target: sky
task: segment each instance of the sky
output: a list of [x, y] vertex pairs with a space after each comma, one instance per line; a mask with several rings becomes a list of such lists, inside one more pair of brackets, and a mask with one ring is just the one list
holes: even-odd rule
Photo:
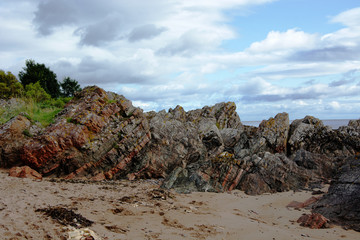
[[269, 119], [280, 112], [288, 112], [291, 119], [298, 119], [310, 115], [323, 119], [360, 119], [360, 0], [185, 0], [2, 0], [0, 4], [0, 69], [11, 72], [16, 75], [24, 68], [26, 59], [32, 59], [38, 63], [43, 63], [56, 73], [59, 81], [68, 76], [78, 81], [82, 87], [93, 85], [121, 94], [146, 111], [175, 108], [178, 104], [189, 110], [210, 106], [220, 102], [234, 101], [242, 121]]

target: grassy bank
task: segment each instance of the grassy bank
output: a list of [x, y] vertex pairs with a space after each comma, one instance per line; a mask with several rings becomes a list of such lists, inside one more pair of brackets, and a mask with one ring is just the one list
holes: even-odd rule
[[20, 113], [26, 113], [29, 118], [30, 119], [35, 122], [39, 122], [44, 128], [49, 125], [53, 122], [56, 115], [58, 113], [63, 109], [65, 104], [71, 99], [67, 98], [63, 98], [61, 99], [51, 100], [43, 102], [36, 102], [32, 99], [18, 99], [12, 104], [0, 106], [0, 124], [4, 123], [11, 119], [12, 117], [16, 116]]

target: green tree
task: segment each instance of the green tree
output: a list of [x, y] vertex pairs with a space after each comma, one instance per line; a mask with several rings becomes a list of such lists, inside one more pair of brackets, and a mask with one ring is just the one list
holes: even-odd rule
[[5, 73], [3, 70], [0, 70], [0, 98], [4, 98], [21, 97], [23, 93], [23, 87], [21, 84], [14, 75], [10, 72]]
[[26, 60], [26, 67], [23, 68], [23, 71], [20, 71], [19, 76], [19, 78], [21, 82], [24, 87], [31, 83], [36, 84], [34, 83], [40, 82], [41, 87], [49, 94], [50, 94], [52, 98], [56, 98], [60, 96], [60, 86], [57, 80], [57, 78], [56, 74], [43, 64], [35, 63], [35, 61], [33, 60]]
[[32, 99], [36, 102], [41, 102], [52, 99], [51, 98], [51, 97], [41, 86], [39, 81], [35, 83], [31, 83], [25, 86], [25, 96]]
[[76, 80], [69, 78], [71, 77], [67, 77], [63, 79], [63, 80], [60, 84], [62, 91], [62, 95], [65, 97], [70, 97], [74, 96], [74, 93], [82, 90], [79, 84]]

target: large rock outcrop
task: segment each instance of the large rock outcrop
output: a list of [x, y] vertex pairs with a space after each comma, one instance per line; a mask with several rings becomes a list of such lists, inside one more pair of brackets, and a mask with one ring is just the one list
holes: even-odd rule
[[306, 116], [305, 118], [293, 121], [290, 127], [288, 146], [288, 155], [295, 154], [297, 150], [302, 149], [314, 153], [324, 154], [333, 158], [343, 158], [347, 156], [354, 155], [359, 148], [360, 144], [358, 141], [359, 137], [358, 132], [358, 128], [352, 126], [358, 121], [351, 121], [348, 126], [341, 127], [339, 130], [333, 130], [329, 127], [324, 125], [321, 120], [318, 119], [311, 116]]
[[[297, 120], [290, 125], [288, 114], [283, 113], [262, 122], [258, 128], [246, 126], [239, 128], [229, 128], [221, 130], [222, 134], [213, 134], [214, 138], [212, 146], [221, 146], [221, 143], [227, 143], [225, 148], [217, 148], [225, 151], [208, 156], [207, 160], [197, 162], [186, 167], [178, 168], [166, 179], [163, 187], [176, 189], [181, 192], [194, 190], [201, 191], [207, 190], [214, 191], [224, 191], [236, 188], [243, 190], [249, 194], [261, 194], [267, 192], [294, 190], [301, 188], [316, 187], [320, 184], [329, 182], [339, 167], [346, 162], [346, 158], [359, 150], [359, 138], [356, 121], [350, 122], [348, 127], [344, 127], [339, 130], [333, 130], [323, 125], [321, 121], [313, 117], [307, 116], [303, 119]], [[211, 153], [211, 148], [206, 149]]]
[[274, 117], [267, 120], [263, 120], [260, 124], [258, 128], [252, 127], [245, 127], [247, 128], [242, 134], [239, 141], [237, 143], [234, 148], [235, 153], [237, 158], [241, 158], [262, 152], [281, 153], [286, 153], [288, 136], [289, 128], [289, 117], [287, 113], [279, 113]]
[[54, 175], [67, 178], [89, 178], [95, 180], [127, 178], [165, 178], [163, 187], [176, 189], [181, 192], [198, 191], [227, 191], [237, 188], [251, 194], [280, 191], [314, 186], [330, 180], [335, 174], [337, 169], [345, 163], [347, 158], [360, 151], [360, 121], [351, 121], [348, 126], [333, 130], [326, 126], [318, 119], [308, 116], [303, 119], [295, 120], [290, 125], [288, 113], [279, 113], [275, 117], [263, 121], [259, 127], [243, 126], [236, 111], [236, 105], [231, 102], [218, 104], [186, 112], [181, 106], [165, 111], [144, 113], [141, 109], [135, 107], [124, 97], [93, 86], [86, 88], [75, 96], [57, 116], [53, 124], [39, 132], [32, 133], [34, 124], [21, 115], [13, 119], [0, 127], [0, 163], [2, 167], [10, 167], [18, 165], [28, 165], [45, 176]]
[[87, 87], [75, 97], [57, 117], [54, 124], [50, 125], [41, 135], [27, 141], [23, 147], [21, 157], [23, 162], [37, 170], [44, 175], [49, 175], [55, 173], [59, 176], [66, 176], [67, 178], [80, 177], [93, 177], [97, 176], [98, 179], [111, 178], [123, 170], [136, 154], [149, 142], [150, 138], [149, 126], [141, 110], [132, 106], [131, 102], [123, 97], [103, 90], [97, 87]]
[[[234, 144], [232, 139], [237, 137], [226, 131], [232, 127], [236, 127], [236, 129], [241, 129], [242, 125], [239, 117], [236, 112], [236, 108], [233, 102], [216, 104], [214, 107], [207, 107], [197, 110], [185, 112], [183, 108], [179, 106], [174, 109], [170, 109], [168, 112], [162, 111], [158, 113], [152, 112], [146, 114], [149, 123], [152, 139], [146, 147], [141, 152], [132, 163], [133, 172], [139, 177], [165, 177], [171, 172], [178, 167], [184, 168], [189, 164], [207, 160], [222, 153], [227, 146]], [[223, 139], [222, 135], [226, 135], [226, 143]]]

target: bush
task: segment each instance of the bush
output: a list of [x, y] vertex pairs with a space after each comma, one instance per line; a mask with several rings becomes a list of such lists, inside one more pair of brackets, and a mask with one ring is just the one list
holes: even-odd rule
[[8, 99], [10, 98], [17, 97], [21, 97], [23, 94], [24, 90], [22, 85], [21, 84], [11, 72], [7, 72], [6, 74], [3, 70], [0, 70], [0, 98]]
[[32, 99], [36, 102], [46, 101], [51, 99], [51, 96], [40, 86], [40, 82], [36, 82], [35, 84], [31, 83], [25, 86], [25, 96]]

